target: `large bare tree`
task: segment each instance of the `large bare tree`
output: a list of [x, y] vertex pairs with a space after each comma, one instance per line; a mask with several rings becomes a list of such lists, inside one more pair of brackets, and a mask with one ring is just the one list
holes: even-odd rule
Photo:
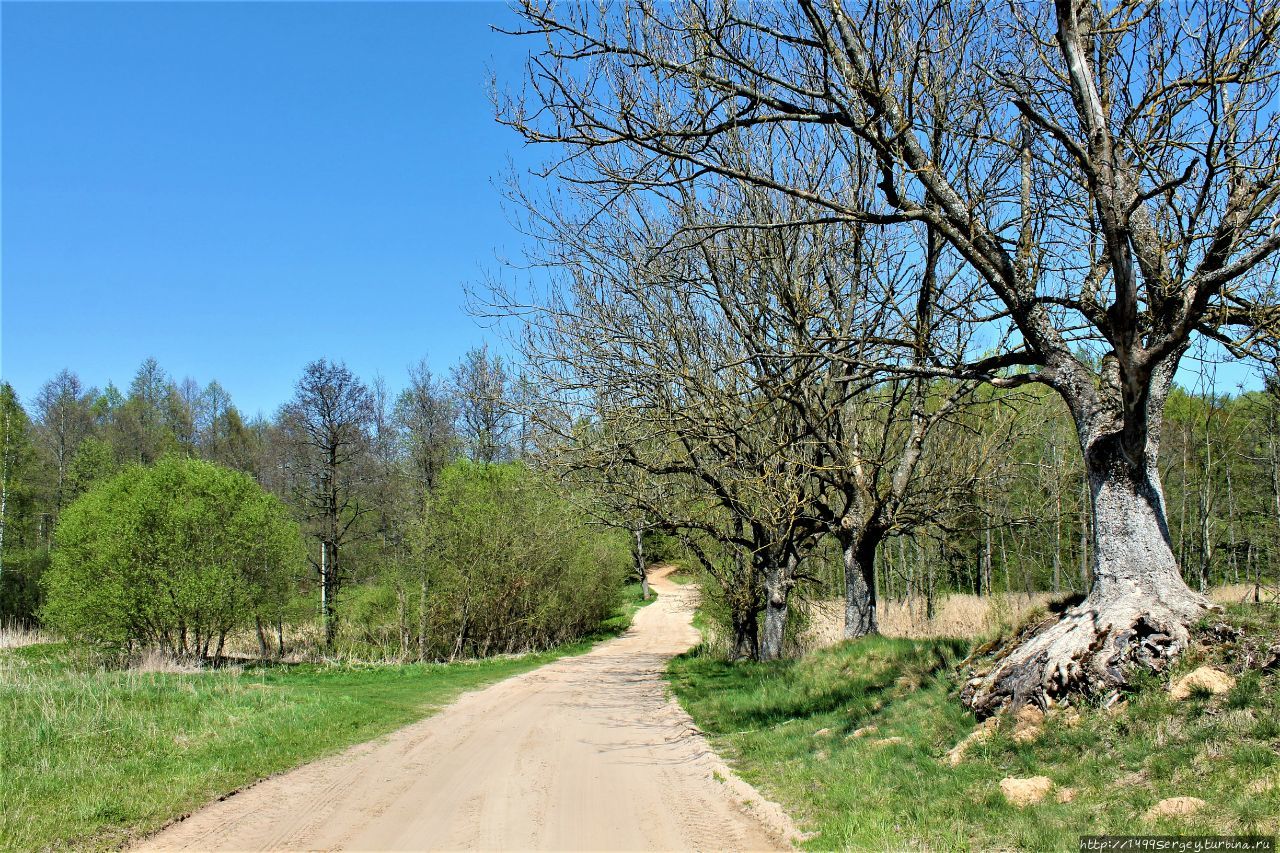
[[[525, 358], [532, 364], [567, 361], [566, 337], [584, 340], [572, 350], [579, 363], [540, 379], [539, 386], [558, 390], [565, 382], [590, 391], [576, 367], [603, 361], [591, 381], [616, 382], [613, 373], [642, 370], [650, 382], [669, 383], [708, 402], [724, 389], [684, 388], [702, 372], [687, 362], [695, 357], [710, 359], [713, 377], [737, 377], [736, 390], [691, 420], [684, 402], [670, 400], [664, 422], [713, 437], [737, 430], [787, 436], [770, 446], [805, 507], [787, 528], [792, 546], [822, 532], [838, 539], [845, 562], [846, 637], [876, 632], [876, 554], [885, 538], [911, 531], [937, 514], [935, 506], [972, 465], [923, 464], [930, 439], [971, 396], [977, 382], [879, 374], [864, 367], [879, 357], [928, 368], [936, 346], [966, 345], [975, 324], [957, 320], [955, 307], [975, 298], [975, 284], [936, 234], [929, 234], [923, 256], [913, 255], [910, 242], [857, 222], [802, 223], [802, 207], [788, 195], [756, 185], [721, 185], [703, 196], [681, 183], [651, 193], [631, 186], [606, 211], [593, 208], [594, 186], [570, 184], [548, 197], [516, 182], [513, 197], [546, 254], [537, 259], [587, 292], [557, 294], [542, 305], [523, 306], [531, 325], [556, 317], [525, 341]], [[768, 587], [772, 628], [780, 624], [785, 603], [792, 556], [778, 556], [760, 569], [779, 578]], [[602, 481], [624, 501], [638, 502], [645, 477], [625, 477], [606, 453], [585, 460], [611, 473]], [[829, 180], [785, 159], [769, 164], [776, 183]], [[747, 392], [773, 405], [764, 415], [741, 402]], [[674, 347], [680, 359], [636, 358], [636, 353], [665, 352]], [[764, 653], [770, 655], [781, 631], [765, 630]], [[509, 294], [503, 295], [504, 310], [521, 311]], [[638, 505], [627, 516], [640, 519], [649, 511]], [[722, 337], [720, 349], [707, 349], [706, 341]], [[718, 459], [689, 457], [690, 465]], [[761, 540], [759, 554], [776, 550]], [[706, 316], [703, 327], [689, 320]]]
[[[811, 474], [816, 464], [803, 420], [780, 396], [783, 387], [797, 387], [806, 364], [792, 359], [774, 362], [744, 346], [741, 324], [765, 322], [749, 308], [728, 310], [732, 291], [720, 276], [734, 274], [722, 267], [710, 243], [672, 244], [670, 222], [656, 211], [637, 205], [630, 220], [616, 216], [587, 223], [563, 217], [549, 205], [527, 205], [559, 238], [548, 241], [546, 263], [559, 271], [550, 290], [531, 302], [505, 291], [491, 294], [501, 312], [524, 314], [523, 356], [528, 376], [541, 397], [531, 409], [541, 418], [540, 432], [561, 434], [560, 455], [568, 467], [591, 471], [598, 484], [616, 491], [621, 516], [680, 535], [718, 581], [732, 612], [735, 652], [741, 656], [778, 657], [781, 653], [791, 591], [796, 584], [799, 546], [821, 530], [812, 502], [823, 485]], [[744, 270], [761, 293], [778, 293], [764, 281], [777, 271], [763, 255], [753, 255], [759, 263]], [[787, 330], [765, 325], [753, 334], [764, 335]], [[727, 548], [700, 544], [715, 537]], [[756, 619], [762, 614], [764, 631], [756, 636]], [[754, 305], [766, 311], [767, 296]]]
[[[1171, 549], [1156, 461], [1163, 406], [1183, 354], [1197, 334], [1217, 339], [1239, 354], [1274, 332], [1274, 300], [1268, 282], [1280, 244], [1280, 164], [1275, 117], [1280, 8], [1268, 0], [1190, 0], [1168, 3], [1079, 0], [1018, 4], [926, 0], [846, 6], [841, 0], [801, 0], [796, 6], [692, 0], [669, 6], [639, 2], [584, 6], [526, 1], [521, 8], [527, 33], [538, 39], [525, 89], [500, 105], [503, 117], [530, 140], [560, 146], [551, 170], [565, 180], [595, 187], [606, 201], [629, 190], [739, 183], [764, 185], [803, 202], [805, 222], [854, 222], [889, 228], [926, 226], [962, 258], [982, 286], [982, 297], [956, 309], [988, 330], [986, 346], [933, 350], [927, 363], [881, 358], [875, 366], [890, 372], [981, 380], [1001, 387], [1041, 382], [1060, 394], [1076, 425], [1094, 505], [1094, 585], [1086, 601], [1007, 652], [965, 688], [964, 700], [981, 715], [1015, 704], [1119, 685], [1131, 664], [1160, 668], [1187, 644], [1190, 626], [1209, 605], [1185, 585]], [[763, 162], [785, 157], [837, 176], [873, 166], [875, 195], [850, 192], [847, 183], [779, 182]], [[742, 158], [744, 143], [763, 156]]]

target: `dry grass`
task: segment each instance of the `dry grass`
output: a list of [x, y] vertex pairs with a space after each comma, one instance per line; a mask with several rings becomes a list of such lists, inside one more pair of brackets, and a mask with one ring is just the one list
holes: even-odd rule
[[157, 649], [152, 648], [143, 652], [130, 663], [129, 669], [134, 672], [141, 673], [186, 674], [196, 674], [205, 670], [197, 661], [182, 660]]
[[[1210, 590], [1209, 596], [1215, 603], [1224, 605], [1254, 602], [1255, 598], [1255, 584], [1231, 584]], [[1280, 602], [1280, 587], [1263, 585], [1257, 591], [1259, 601], [1273, 603]]]
[[0, 649], [10, 649], [45, 643], [55, 642], [55, 638], [40, 630], [19, 622], [7, 621], [0, 624]]
[[[1022, 594], [1001, 594], [989, 597], [966, 594], [954, 594], [937, 600], [934, 619], [928, 619], [925, 599], [912, 597], [901, 601], [884, 601], [879, 604], [879, 620], [881, 632], [886, 636], [919, 639], [950, 637], [974, 639], [992, 634], [1004, 626], [1015, 624], [1028, 612], [1037, 607], [1044, 607], [1055, 597], [1048, 593], [1039, 593], [1029, 596]], [[823, 648], [840, 641], [843, 637], [844, 615], [844, 600], [827, 600], [811, 603], [811, 622], [803, 642], [810, 649]]]
[[[272, 626], [266, 628], [267, 653], [266, 659], [273, 662], [296, 663], [315, 663], [325, 661], [325, 656], [320, 650], [324, 634], [317, 624], [305, 623], [300, 625], [285, 624], [285, 641], [286, 653], [282, 660], [277, 657], [278, 642], [276, 628]], [[248, 662], [263, 660], [255, 628], [246, 628], [227, 635], [222, 654], [227, 658]]]
[[[912, 598], [902, 601], [881, 601], [879, 607], [880, 630], [885, 636], [918, 639], [948, 637], [975, 639], [991, 636], [1003, 628], [1019, 623], [1028, 612], [1037, 607], [1042, 608], [1067, 595], [1007, 593], [988, 597], [969, 594], [953, 594], [937, 600], [935, 618], [926, 619], [926, 601], [922, 598]], [[843, 639], [844, 605], [841, 599], [811, 602], [809, 627], [801, 641], [803, 647], [810, 650], [829, 646]], [[1210, 598], [1221, 605], [1253, 600], [1253, 584], [1221, 586], [1210, 591]], [[1276, 590], [1263, 587], [1262, 600], [1276, 600]]]

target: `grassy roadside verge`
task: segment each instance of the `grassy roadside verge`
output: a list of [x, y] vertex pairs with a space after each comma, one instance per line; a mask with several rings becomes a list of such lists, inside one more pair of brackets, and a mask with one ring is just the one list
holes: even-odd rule
[[261, 778], [382, 735], [429, 715], [465, 692], [532, 669], [559, 658], [587, 651], [594, 643], [625, 630], [639, 604], [639, 584], [627, 588], [622, 607], [597, 636], [543, 653], [451, 664], [274, 666], [184, 674], [141, 673], [79, 668], [65, 644], [43, 644], [0, 652], [0, 791], [0, 850], [103, 848], [122, 845], [211, 800]]
[[642, 585], [637, 581], [626, 584], [623, 589], [622, 602], [617, 612], [603, 624], [601, 638], [620, 634], [629, 628], [634, 615], [640, 608], [650, 605], [657, 599], [658, 593], [651, 589], [649, 600], [642, 599]]
[[[1157, 678], [1143, 685], [1119, 713], [1087, 709], [1075, 725], [1052, 715], [1034, 742], [1016, 742], [1009, 721], [953, 768], [943, 756], [976, 725], [954, 697], [953, 664], [967, 650], [961, 641], [876, 638], [833, 646], [794, 661], [733, 666], [696, 651], [672, 661], [669, 674], [675, 694], [717, 748], [747, 779], [783, 806], [812, 837], [805, 845], [812, 849], [1076, 849], [1079, 834], [1276, 834], [1280, 829], [1280, 673], [1245, 673], [1229, 693], [1172, 702]], [[1039, 804], [1019, 808], [1007, 803], [998, 784], [1005, 776], [1051, 778], [1056, 790]], [[1207, 803], [1196, 815], [1146, 819], [1146, 811], [1166, 797], [1195, 796]], [[1206, 662], [1232, 669], [1229, 645], [1188, 652], [1179, 673]], [[1274, 638], [1280, 622], [1274, 612], [1262, 618], [1237, 609], [1228, 618]]]

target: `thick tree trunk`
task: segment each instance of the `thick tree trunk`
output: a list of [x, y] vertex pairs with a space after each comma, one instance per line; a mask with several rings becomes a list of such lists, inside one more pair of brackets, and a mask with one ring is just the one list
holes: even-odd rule
[[1082, 589], [1086, 590], [1090, 588], [1092, 581], [1092, 575], [1090, 567], [1091, 511], [1089, 496], [1088, 476], [1086, 472], [1082, 478], [1081, 487], [1080, 512], [1080, 552], [1079, 575]]
[[786, 590], [772, 584], [766, 578], [766, 605], [764, 615], [764, 628], [759, 649], [759, 660], [775, 660], [782, 658], [783, 648], [783, 641], [788, 608], [788, 598]]
[[789, 555], [781, 565], [774, 564], [766, 567], [763, 573], [765, 590], [764, 629], [760, 644], [759, 660], [777, 660], [783, 656], [783, 644], [789, 605], [789, 594], [796, 565], [795, 555]]
[[1095, 694], [1122, 687], [1132, 666], [1161, 670], [1189, 643], [1189, 627], [1210, 607], [1206, 598], [1188, 588], [1179, 571], [1165, 518], [1163, 496], [1155, 466], [1155, 443], [1136, 465], [1126, 457], [1117, 434], [1092, 440], [1085, 455], [1094, 512], [1094, 584], [1086, 600], [1055, 622], [1047, 622], [1002, 651], [989, 671], [977, 673], [962, 690], [962, 700], [981, 717], [1029, 702], [1043, 706], [1067, 693]]
[[879, 633], [878, 626], [875, 575], [876, 550], [881, 537], [869, 531], [857, 533], [850, 531], [840, 538], [843, 553], [845, 588], [845, 612], [844, 639], [853, 639]]
[[[759, 656], [759, 635], [758, 618], [762, 609], [758, 580], [748, 568], [746, 555], [740, 550], [734, 555], [735, 570], [720, 581], [730, 613], [731, 626], [733, 634], [728, 656], [731, 661], [756, 660]], [[704, 560], [704, 566], [711, 566]]]

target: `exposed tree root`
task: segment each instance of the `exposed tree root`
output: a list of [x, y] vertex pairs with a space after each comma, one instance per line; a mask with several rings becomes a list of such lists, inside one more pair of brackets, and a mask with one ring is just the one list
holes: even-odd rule
[[1096, 590], [1087, 599], [1058, 618], [1050, 618], [1029, 627], [1006, 643], [988, 662], [979, 661], [961, 692], [961, 701], [980, 718], [1031, 703], [1043, 709], [1070, 695], [1085, 696], [1104, 694], [1123, 688], [1135, 669], [1162, 671], [1190, 644], [1190, 628], [1211, 606], [1206, 598], [1190, 591], [1167, 591], [1163, 597], [1131, 590], [1124, 596], [1108, 596]]

